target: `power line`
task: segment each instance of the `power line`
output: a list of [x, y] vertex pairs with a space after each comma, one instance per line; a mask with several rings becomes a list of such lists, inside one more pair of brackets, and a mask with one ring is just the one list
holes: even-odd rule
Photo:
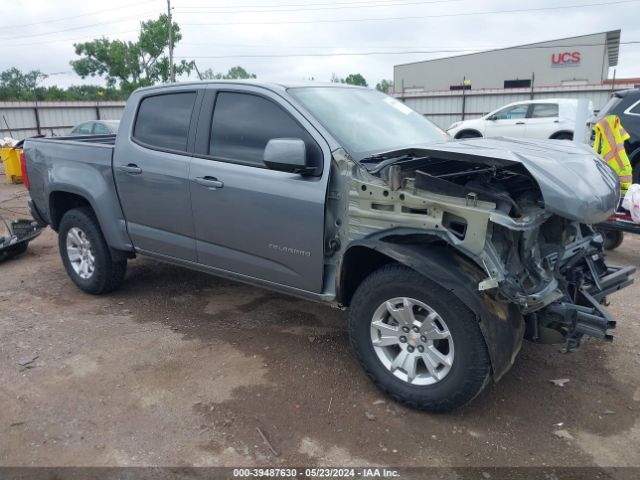
[[[225, 55], [199, 56], [180, 56], [175, 58], [208, 59], [235, 58], [279, 58], [302, 57], [320, 57], [345, 56], [393, 55], [424, 54], [442, 53], [463, 52], [482, 52], [487, 50], [472, 48], [464, 49], [449, 49], [427, 50], [408, 50], [391, 52], [387, 51], [353, 52], [320, 53], [316, 52], [311, 53], [289, 54], [247, 54]], [[553, 48], [553, 49], [569, 47], [574, 48], [588, 46], [603, 46], [607, 43], [593, 43], [589, 44], [582, 44], [539, 46], [506, 47], [489, 50], [516, 49], [542, 49]], [[640, 44], [640, 40], [636, 41], [630, 41], [620, 42], [621, 45], [626, 44]]]
[[617, 1], [573, 5], [569, 6], [542, 7], [536, 8], [487, 11], [429, 15], [418, 15], [395, 17], [386, 17], [364, 18], [342, 19], [290, 20], [279, 21], [260, 22], [248, 22], [244, 21], [236, 22], [202, 23], [182, 23], [186, 26], [218, 26], [241, 25], [273, 25], [296, 24], [340, 23], [380, 21], [411, 20], [419, 19], [470, 16], [499, 14], [520, 13], [526, 13], [542, 11], [561, 10], [601, 6], [636, 3], [640, 0], [615, 0]]
[[[86, 13], [67, 17], [62, 17], [54, 19], [50, 19], [43, 21], [35, 22], [27, 24], [20, 24], [20, 28], [43, 24], [47, 24], [57, 22], [89, 16], [110, 11], [117, 10], [121, 10], [124, 6], [120, 6]], [[126, 5], [127, 10], [128, 9], [135, 6], [152, 3], [155, 3], [159, 0], [148, 0], [144, 1]]]
[[0, 37], [0, 40], [4, 40], [23, 39], [44, 36], [78, 30], [122, 22], [136, 19], [140, 20], [144, 17], [154, 14], [158, 14], [158, 11], [147, 11], [149, 12], [140, 13], [132, 16], [124, 17], [110, 21], [103, 22], [80, 26], [67, 28], [65, 29], [21, 36], [14, 36]]
[[[310, 6], [333, 6], [363, 4], [380, 4], [400, 1], [398, 0], [358, 0], [354, 2], [306, 3], [284, 4], [277, 4], [267, 5], [263, 4], [253, 5], [234, 5], [231, 7], [244, 8], [267, 8], [294, 7], [303, 6], [301, 7]], [[183, 6], [180, 8], [193, 9], [200, 9], [223, 8], [228, 8], [231, 6], [221, 6], [217, 7], [207, 5], [209, 6]]]
[[118, 35], [132, 33], [136, 33], [140, 31], [139, 29], [134, 29], [136, 30], [131, 30], [114, 32], [106, 34], [94, 35], [86, 36], [78, 38], [53, 39], [42, 41], [28, 43], [16, 44], [9, 44], [4, 42], [0, 42], [0, 48], [9, 48], [40, 45], [55, 43], [72, 42], [76, 42], [88, 39], [94, 39], [98, 37], [104, 37], [108, 35]]
[[231, 10], [227, 11], [207, 10], [195, 10], [191, 11], [183, 10], [188, 7], [180, 7], [175, 13], [190, 14], [227, 14], [250, 13], [269, 13], [292, 12], [303, 12], [324, 10], [357, 9], [367, 8], [386, 7], [432, 4], [439, 3], [447, 3], [463, 1], [466, 0], [437, 0], [421, 1], [401, 2], [394, 0], [392, 3], [384, 3], [364, 5], [358, 5], [346, 4], [342, 6], [335, 5], [319, 7], [299, 9], [280, 9], [279, 6], [273, 6], [278, 9], [270, 8], [266, 8], [257, 10]]

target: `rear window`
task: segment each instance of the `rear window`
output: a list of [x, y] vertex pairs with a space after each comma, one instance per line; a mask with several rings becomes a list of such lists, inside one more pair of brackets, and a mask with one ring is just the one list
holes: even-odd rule
[[531, 118], [541, 118], [558, 117], [559, 113], [558, 112], [558, 104], [553, 104], [533, 104], [533, 110], [532, 108]]
[[196, 92], [182, 92], [177, 93], [157, 95], [144, 98], [140, 104], [134, 128], [134, 138], [147, 146], [177, 151], [186, 151], [188, 134], [191, 117], [196, 98]]

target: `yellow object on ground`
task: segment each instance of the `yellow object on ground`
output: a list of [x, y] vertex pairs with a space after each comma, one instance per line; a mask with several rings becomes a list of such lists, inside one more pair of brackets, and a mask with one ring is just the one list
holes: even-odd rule
[[619, 177], [621, 188], [621, 193], [624, 195], [632, 183], [632, 167], [625, 150], [624, 142], [629, 138], [629, 134], [625, 131], [618, 116], [614, 115], [609, 115], [597, 123], [594, 128], [595, 132], [594, 150], [601, 155], [604, 160], [615, 170]]
[[6, 177], [6, 182], [11, 184], [20, 183], [22, 182], [22, 175], [20, 161], [20, 156], [21, 150], [15, 148], [7, 147], [5, 148], [0, 148], [0, 153]]

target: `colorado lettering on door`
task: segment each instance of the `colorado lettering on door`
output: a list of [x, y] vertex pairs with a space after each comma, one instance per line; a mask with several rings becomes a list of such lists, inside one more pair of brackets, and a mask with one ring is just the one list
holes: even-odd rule
[[581, 56], [580, 52], [574, 51], [576, 52], [562, 52], [552, 53], [551, 58], [551, 67], [566, 67], [579, 66]]

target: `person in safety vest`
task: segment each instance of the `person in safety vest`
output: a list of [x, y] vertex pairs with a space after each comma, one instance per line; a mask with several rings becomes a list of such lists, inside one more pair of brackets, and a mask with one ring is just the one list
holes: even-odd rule
[[594, 128], [595, 133], [594, 150], [601, 155], [604, 160], [614, 169], [619, 178], [622, 196], [625, 194], [632, 183], [632, 167], [626, 153], [624, 143], [631, 136], [623, 129], [620, 119], [617, 115], [608, 115], [597, 123]]

